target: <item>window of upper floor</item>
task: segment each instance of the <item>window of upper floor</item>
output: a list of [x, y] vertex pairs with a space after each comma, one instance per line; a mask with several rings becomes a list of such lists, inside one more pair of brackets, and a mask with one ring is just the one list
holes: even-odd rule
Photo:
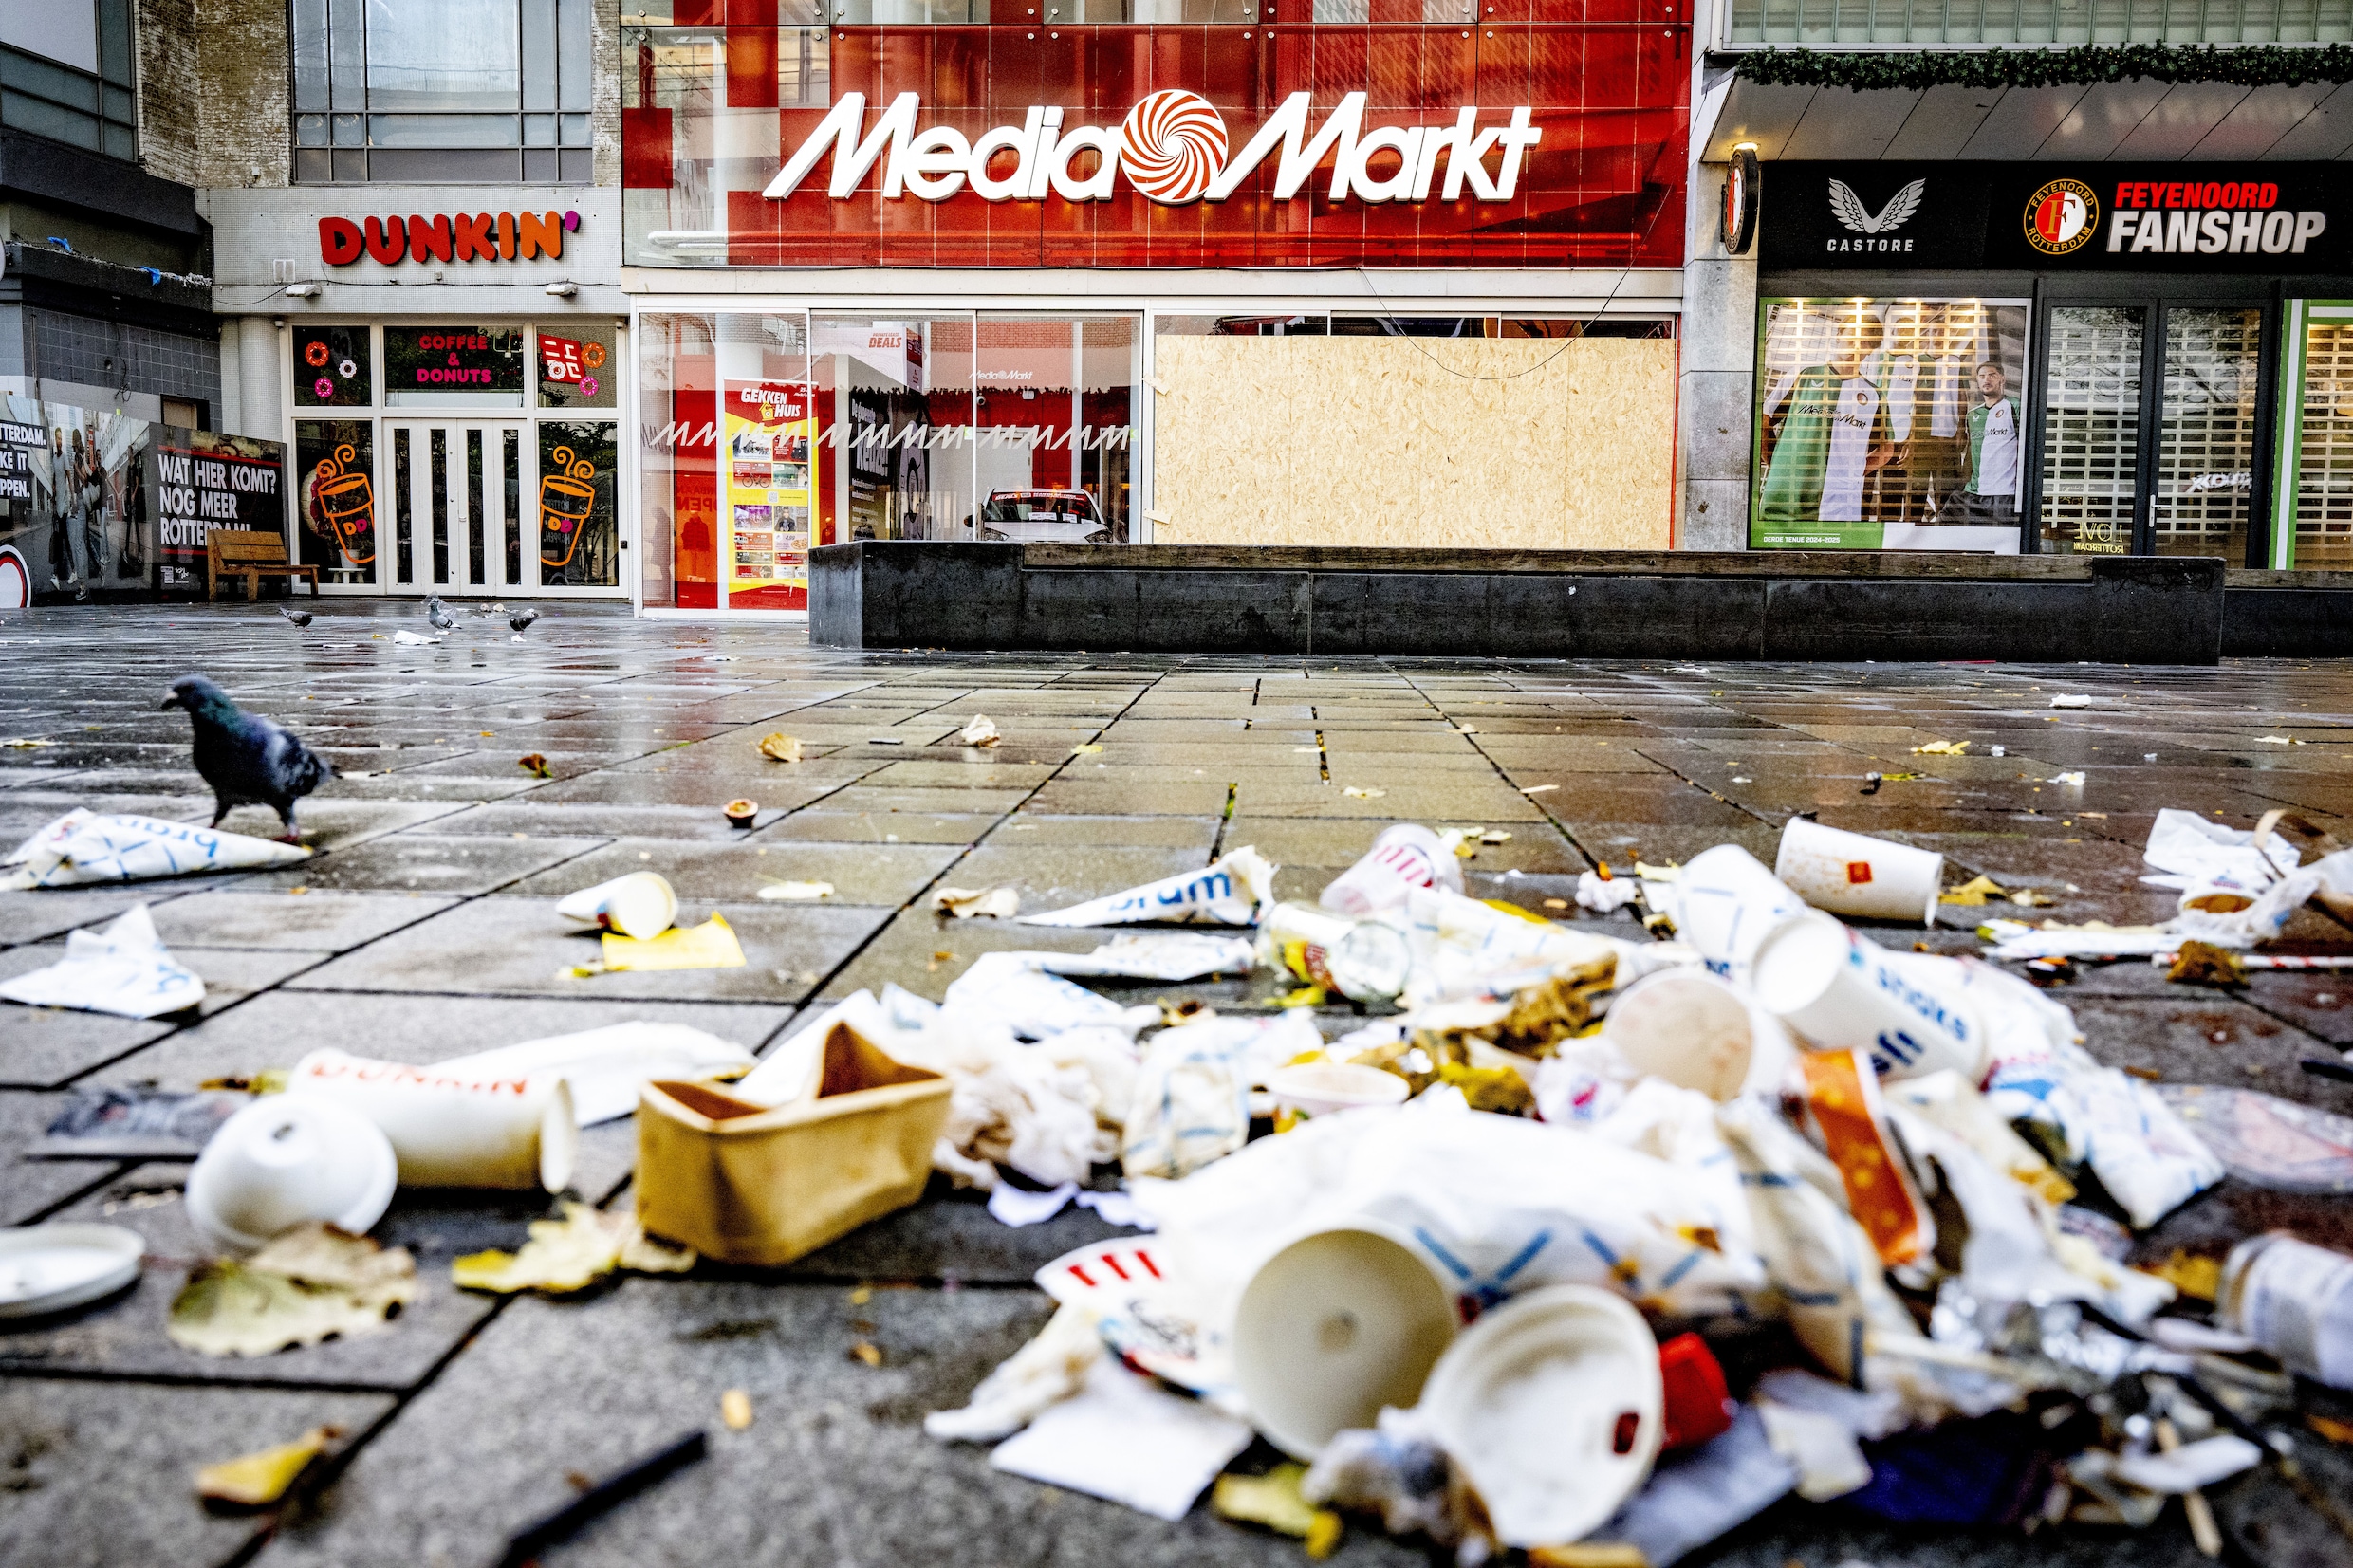
[[588, 182], [591, 178], [592, 0], [290, 0], [295, 180], [299, 183], [403, 182], [408, 183]]
[[138, 157], [130, 0], [0, 0], [0, 127], [24, 131], [134, 162]]
[[2316, 44], [2353, 40], [2353, 0], [1724, 0], [1725, 43], [1734, 47], [1762, 45], [1898, 48], [1992, 46], [2034, 46], [2143, 44]]

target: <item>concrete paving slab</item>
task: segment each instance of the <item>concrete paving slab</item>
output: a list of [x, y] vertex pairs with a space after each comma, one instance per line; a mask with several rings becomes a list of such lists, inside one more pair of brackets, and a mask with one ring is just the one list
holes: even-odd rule
[[756, 898], [762, 887], [787, 880], [830, 882], [836, 889], [828, 904], [899, 907], [928, 885], [962, 853], [959, 845], [825, 843], [786, 840], [771, 843], [762, 832], [724, 844], [686, 844], [660, 839], [623, 839], [583, 855], [557, 869], [526, 879], [506, 891], [517, 895], [556, 897], [634, 871], [652, 870], [667, 877], [681, 898], [692, 902], [749, 903]]

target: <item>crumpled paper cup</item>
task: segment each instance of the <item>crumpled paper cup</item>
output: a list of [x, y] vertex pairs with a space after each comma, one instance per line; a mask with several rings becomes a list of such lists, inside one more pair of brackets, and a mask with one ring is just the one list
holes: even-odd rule
[[557, 906], [558, 915], [584, 924], [615, 931], [640, 941], [654, 939], [674, 923], [679, 903], [668, 880], [655, 872], [637, 872], [566, 895]]
[[1404, 904], [1416, 888], [1442, 888], [1460, 895], [1465, 888], [1458, 859], [1433, 830], [1419, 824], [1399, 823], [1382, 831], [1363, 857], [1325, 886], [1318, 901], [1325, 909], [1357, 918]]
[[398, 1163], [399, 1181], [404, 1186], [462, 1187], [561, 1191], [568, 1185], [577, 1158], [579, 1135], [569, 1084], [558, 1074], [488, 1078], [355, 1056], [324, 1047], [304, 1056], [289, 1074], [288, 1088], [333, 1101], [364, 1116], [390, 1139]]
[[1616, 997], [1603, 1022], [1600, 1038], [1615, 1048], [1637, 1076], [1655, 1076], [1725, 1104], [1746, 1092], [1769, 1092], [1778, 1087], [1791, 1065], [1795, 1047], [1784, 1024], [1722, 981], [1703, 971], [1687, 968], [1648, 974]]

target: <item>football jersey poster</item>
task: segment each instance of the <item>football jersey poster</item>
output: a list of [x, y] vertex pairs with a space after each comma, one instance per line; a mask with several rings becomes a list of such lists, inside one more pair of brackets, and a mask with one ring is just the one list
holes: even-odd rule
[[1761, 300], [1750, 543], [1755, 548], [1969, 550], [2013, 554], [2019, 547], [2023, 400], [2029, 311], [2026, 302], [1953, 299]]

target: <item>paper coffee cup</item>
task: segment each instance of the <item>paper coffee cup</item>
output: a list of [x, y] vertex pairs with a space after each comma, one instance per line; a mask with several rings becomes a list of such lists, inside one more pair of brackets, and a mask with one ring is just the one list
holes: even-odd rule
[[585, 924], [614, 930], [639, 940], [651, 940], [673, 925], [678, 907], [676, 895], [668, 881], [657, 872], [637, 872], [569, 895], [557, 905], [558, 915]]
[[1341, 1430], [1372, 1427], [1382, 1407], [1410, 1408], [1417, 1402], [1426, 1376], [1455, 1334], [1455, 1318], [1449, 1288], [1403, 1241], [1382, 1229], [1362, 1224], [1306, 1234], [1275, 1253], [1254, 1273], [1240, 1296], [1232, 1339], [1236, 1381], [1253, 1425], [1276, 1446], [1303, 1461], [1311, 1459]]
[[1989, 1061], [1985, 1029], [1968, 991], [1968, 973], [1956, 960], [1884, 949], [1817, 912], [1772, 933], [1754, 954], [1754, 990], [1761, 1004], [1820, 1050], [1865, 1049], [1881, 1078], [1903, 1079], [1953, 1068], [1973, 1084], [1982, 1080]]
[[1278, 1129], [1285, 1129], [1298, 1122], [1348, 1110], [1398, 1105], [1407, 1098], [1409, 1086], [1405, 1079], [1379, 1068], [1345, 1062], [1309, 1062], [1278, 1069], [1269, 1074], [1266, 1083], [1276, 1100]]
[[563, 1190], [568, 1185], [577, 1157], [579, 1136], [569, 1086], [560, 1075], [478, 1079], [365, 1058], [328, 1048], [310, 1052], [291, 1071], [288, 1088], [330, 1100], [366, 1118], [389, 1139], [398, 1159], [399, 1183], [409, 1186]]
[[1682, 867], [1673, 886], [1674, 921], [1679, 937], [1698, 951], [1708, 969], [1739, 985], [1749, 985], [1751, 963], [1759, 945], [1773, 932], [1812, 913], [1803, 898], [1772, 876], [1756, 858], [1735, 844], [1723, 844], [1703, 852]]
[[1436, 887], [1461, 894], [1464, 882], [1457, 858], [1434, 831], [1418, 824], [1399, 823], [1383, 830], [1364, 856], [1325, 888], [1318, 900], [1325, 909], [1357, 918], [1403, 904], [1415, 888]]
[[1309, 905], [1288, 902], [1274, 906], [1261, 921], [1256, 948], [1260, 961], [1355, 1001], [1387, 1001], [1401, 992], [1411, 968], [1411, 952], [1403, 932], [1377, 920], [1360, 920]]
[[1658, 1344], [1640, 1313], [1621, 1296], [1593, 1286], [1562, 1284], [1531, 1291], [1484, 1314], [1453, 1341], [1428, 1377], [1419, 1408], [1437, 1442], [1476, 1494], [1501, 1542], [1520, 1548], [1554, 1546], [1581, 1540], [1607, 1520], [1648, 1476], [1663, 1438], [1664, 1391]]
[[187, 1179], [185, 1203], [198, 1234], [221, 1251], [250, 1254], [286, 1230], [310, 1221], [326, 1221], [352, 1234], [364, 1234], [385, 1212], [397, 1186], [397, 1158], [385, 1135], [364, 1116], [330, 1099], [291, 1090], [264, 1098], [229, 1117], [207, 1143]]
[[1846, 916], [1934, 924], [1943, 871], [1943, 856], [1876, 837], [1827, 827], [1806, 818], [1791, 818], [1785, 827], [1774, 870], [1777, 878], [1814, 907]]
[[1777, 1088], [1792, 1059], [1793, 1045], [1781, 1023], [1712, 974], [1687, 968], [1657, 972], [1639, 981], [1613, 1001], [1602, 1025], [1601, 1036], [1639, 1076], [1655, 1076], [1679, 1087], [1697, 1090], [1721, 1104], [1746, 1094]]

